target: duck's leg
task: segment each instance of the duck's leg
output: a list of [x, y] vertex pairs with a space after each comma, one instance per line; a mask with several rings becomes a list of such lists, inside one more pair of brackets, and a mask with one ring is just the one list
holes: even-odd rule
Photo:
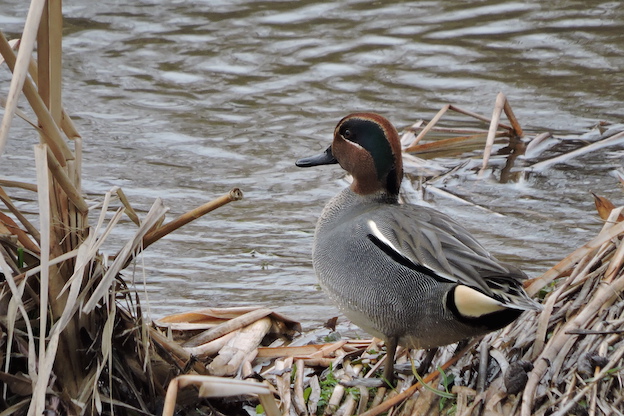
[[417, 371], [420, 376], [423, 377], [426, 375], [436, 354], [438, 350], [437, 346], [436, 348], [431, 348], [427, 350], [427, 353], [424, 359], [419, 366]]
[[392, 338], [388, 338], [385, 343], [386, 345], [386, 359], [383, 376], [385, 380], [388, 384], [392, 385], [394, 377], [394, 364], [395, 354], [398, 343], [398, 338], [394, 337]]

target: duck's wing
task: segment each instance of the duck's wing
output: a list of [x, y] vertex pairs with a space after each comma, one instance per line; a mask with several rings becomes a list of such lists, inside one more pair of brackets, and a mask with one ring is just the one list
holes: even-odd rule
[[396, 261], [419, 272], [424, 273], [441, 281], [454, 282], [474, 288], [508, 306], [523, 309], [534, 309], [535, 302], [528, 297], [522, 288], [521, 280], [528, 278], [523, 272], [516, 268], [498, 261], [462, 226], [446, 215], [428, 208], [411, 205], [397, 205], [395, 210], [381, 210], [367, 214], [366, 226], [369, 239], [389, 256]]

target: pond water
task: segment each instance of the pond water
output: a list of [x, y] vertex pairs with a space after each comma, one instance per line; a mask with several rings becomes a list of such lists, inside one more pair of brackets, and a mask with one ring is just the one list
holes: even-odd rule
[[[121, 186], [133, 205], [143, 214], [158, 196], [170, 207], [169, 220], [238, 186], [246, 197], [213, 212], [149, 247], [137, 264], [135, 279], [146, 282], [152, 317], [201, 307], [268, 306], [312, 328], [337, 313], [317, 287], [310, 256], [315, 221], [326, 201], [345, 186], [344, 173], [337, 166], [302, 170], [294, 166], [295, 159], [319, 152], [329, 144], [336, 121], [352, 111], [373, 110], [386, 116], [401, 130], [421, 118], [430, 119], [446, 102], [490, 116], [497, 92], [504, 91], [528, 135], [551, 130], [560, 140], [548, 156], [581, 146], [572, 138], [590, 131], [599, 121], [621, 123], [624, 98], [624, 10], [619, 1], [423, 1], [377, 2], [349, 0], [327, 2], [219, 1], [133, 1], [65, 2], [64, 73], [64, 104], [85, 139], [83, 189], [95, 201], [113, 186]], [[532, 174], [522, 183], [499, 183], [496, 169], [483, 180], [470, 172], [437, 185], [488, 210], [471, 207], [443, 197], [427, 195], [426, 203], [459, 218], [496, 256], [515, 263], [535, 277], [596, 235], [603, 224], [595, 214], [590, 190], [623, 204], [624, 196], [613, 171], [623, 166], [624, 149], [620, 144]], [[32, 147], [38, 137], [24, 122], [15, 121], [7, 151], [0, 161], [0, 175], [8, 179], [33, 180]], [[0, 9], [0, 27], [9, 39], [20, 34], [28, 5], [23, 0], [3, 0]], [[443, 119], [446, 126], [480, 126], [474, 120], [451, 113]], [[120, 245], [131, 233], [133, 225], [128, 221], [115, 230]], [[5, 69], [0, 77], [3, 92], [9, 88]], [[448, 157], [440, 160], [447, 165], [462, 161]]]

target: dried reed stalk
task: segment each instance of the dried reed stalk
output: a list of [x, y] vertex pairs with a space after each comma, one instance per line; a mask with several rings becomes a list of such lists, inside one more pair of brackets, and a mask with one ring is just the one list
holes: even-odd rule
[[172, 380], [168, 387], [162, 414], [164, 416], [173, 416], [174, 414], [178, 389], [190, 386], [195, 386], [199, 387], [199, 397], [224, 397], [246, 395], [258, 395], [267, 416], [281, 416], [271, 392], [268, 386], [258, 383], [250, 381], [226, 379], [217, 377], [193, 375], [181, 375]]
[[174, 220], [155, 230], [146, 235], [143, 242], [143, 246], [147, 247], [166, 235], [172, 232], [186, 224], [230, 202], [242, 199], [243, 195], [242, 190], [235, 188], [228, 193], [218, 198], [192, 210], [182, 215]]
[[553, 165], [566, 162], [572, 159], [606, 147], [619, 145], [624, 142], [624, 132], [620, 132], [611, 136], [577, 149], [550, 159], [538, 162], [526, 168], [528, 169], [526, 170], [539, 172]]
[[[22, 44], [17, 58], [13, 60], [12, 64], [8, 61], [13, 54], [11, 48], [3, 34], [0, 34], [0, 52], [14, 72], [9, 91], [5, 111], [0, 128], [0, 156], [3, 154], [7, 139], [9, 130], [17, 104], [19, 96], [26, 78], [29, 61], [34, 48], [38, 28], [45, 4], [45, 0], [35, 0], [31, 2], [22, 37]], [[8, 47], [8, 54], [6, 47]]]
[[[487, 167], [492, 150], [495, 138], [504, 136], [515, 137], [521, 137], [523, 132], [505, 95], [501, 91], [497, 96], [493, 112], [491, 119], [449, 104], [442, 107], [434, 117], [420, 132], [411, 143], [405, 143], [413, 134], [414, 127], [408, 129], [408, 133], [404, 134], [401, 140], [404, 145], [404, 152], [430, 152], [442, 147], [447, 148], [449, 144], [453, 145], [482, 138], [481, 133], [463, 137], [458, 137], [442, 140], [436, 143], [430, 143], [423, 145], [418, 144], [427, 133], [434, 129], [435, 125], [448, 110], [452, 110], [489, 123], [490, 124], [485, 143], [482, 165], [478, 175], [483, 175]], [[504, 112], [512, 125], [510, 126], [500, 123], [500, 116]], [[499, 126], [508, 131], [502, 132], [498, 131]]]
[[516, 137], [522, 137], [523, 132], [517, 120], [505, 95], [500, 91], [497, 96], [494, 108], [483, 154], [483, 159], [482, 166], [479, 172], [479, 175], [483, 175], [486, 169], [488, 164], [497, 130], [500, 125], [500, 118], [503, 111], [504, 111], [511, 124], [510, 134], [512, 134]]
[[[24, 94], [40, 122], [44, 138], [61, 166], [66, 166], [66, 159], [73, 159], [73, 154], [63, 139], [59, 128], [55, 123], [43, 100], [39, 94], [33, 81], [26, 77], [28, 70], [28, 60], [25, 69], [18, 68], [17, 59], [4, 35], [0, 31], [0, 52], [9, 66], [14, 72], [10, 89], [7, 105], [0, 130], [0, 155], [2, 154], [6, 141], [11, 122], [7, 117], [12, 118], [16, 110], [10, 108], [17, 105], [16, 98], [12, 99], [12, 94], [14, 88], [17, 95], [23, 87]], [[23, 37], [21, 43], [23, 49], [20, 48], [20, 52], [26, 49]], [[24, 77], [21, 81], [17, 77]]]

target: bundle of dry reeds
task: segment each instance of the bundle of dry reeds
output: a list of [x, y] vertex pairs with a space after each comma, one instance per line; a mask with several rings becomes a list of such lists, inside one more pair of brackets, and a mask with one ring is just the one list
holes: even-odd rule
[[[158, 199], [142, 219], [138, 216], [120, 189], [115, 188], [106, 194], [101, 203], [89, 207], [81, 193], [81, 170], [82, 140], [72, 121], [63, 108], [61, 93], [61, 47], [62, 17], [60, 0], [32, 0], [21, 39], [8, 41], [0, 32], [0, 65], [13, 71], [0, 130], [0, 159], [10, 136], [10, 126], [15, 114], [34, 126], [41, 142], [34, 146], [35, 183], [0, 180], [0, 199], [8, 211], [0, 213], [0, 409], [2, 415], [15, 413], [32, 415], [47, 414], [96, 414], [117, 409], [148, 413], [158, 408], [157, 397], [164, 397], [164, 387], [175, 374], [176, 366], [160, 357], [151, 344], [148, 327], [143, 320], [137, 294], [126, 286], [119, 274], [140, 251], [163, 236], [196, 218], [228, 202], [240, 199], [243, 194], [237, 189], [164, 225], [165, 205]], [[137, 225], [136, 232], [108, 265], [100, 252], [100, 248], [124, 214]], [[32, 192], [31, 205], [20, 209], [14, 202], [9, 188]], [[16, 107], [22, 92], [38, 120], [32, 120]], [[89, 225], [89, 213], [97, 218], [95, 225]]]

